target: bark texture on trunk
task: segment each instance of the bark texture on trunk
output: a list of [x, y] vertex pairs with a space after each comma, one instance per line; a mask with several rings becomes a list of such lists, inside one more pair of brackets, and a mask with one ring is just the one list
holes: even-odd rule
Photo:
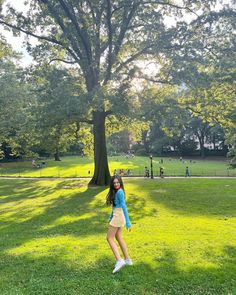
[[205, 149], [204, 144], [200, 144], [200, 153], [202, 158], [205, 158]]
[[54, 157], [55, 161], [61, 161], [60, 156], [59, 158], [59, 153], [57, 150], [54, 154]]
[[204, 158], [205, 156], [205, 152], [204, 141], [204, 137], [203, 136], [201, 137], [199, 136], [200, 151], [201, 157]]
[[105, 126], [105, 116], [106, 118], [105, 112], [99, 111], [94, 111], [93, 114], [93, 123], [94, 145], [94, 162], [95, 166], [93, 178], [91, 180], [89, 184], [92, 185], [101, 185], [99, 186], [106, 185], [104, 186], [109, 185], [110, 181], [110, 174], [108, 166], [107, 151], [106, 147]]

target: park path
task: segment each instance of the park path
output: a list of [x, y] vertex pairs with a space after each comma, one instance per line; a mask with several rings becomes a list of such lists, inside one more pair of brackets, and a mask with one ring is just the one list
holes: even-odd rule
[[[1, 175], [0, 180], [8, 179], [7, 180], [51, 180], [75, 180], [88, 179], [92, 179], [89, 177], [27, 177], [2, 176]], [[163, 178], [166, 179], [187, 179], [185, 178], [194, 179], [236, 179], [236, 176], [193, 176], [189, 177], [179, 176], [167, 176]], [[142, 176], [137, 176], [139, 177], [121, 177], [124, 179], [148, 179]], [[154, 177], [154, 180], [162, 179], [160, 177]], [[152, 178], [147, 178], [150, 179]]]

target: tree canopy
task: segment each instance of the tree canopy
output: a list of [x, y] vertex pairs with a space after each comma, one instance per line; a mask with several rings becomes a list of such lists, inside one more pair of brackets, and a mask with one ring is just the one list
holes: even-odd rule
[[[78, 111], [78, 121], [92, 124], [94, 137], [94, 148], [95, 170], [91, 183], [102, 185], [109, 183], [110, 176], [107, 159], [105, 128], [105, 123], [108, 116], [114, 116], [127, 115], [132, 112], [137, 101], [132, 92], [133, 81], [147, 80], [156, 83], [184, 84], [193, 88], [201, 82], [201, 87], [209, 87], [209, 85], [204, 85], [206, 74], [209, 78], [211, 60], [217, 55], [221, 56], [231, 46], [232, 40], [231, 35], [227, 33], [227, 28], [235, 26], [233, 20], [235, 15], [230, 6], [218, 12], [214, 10], [215, 1], [203, 0], [195, 1], [183, 0], [180, 5], [173, 1], [121, 0], [114, 1], [106, 0], [88, 0], [84, 1], [72, 0], [28, 0], [23, 3], [28, 9], [26, 13], [20, 12], [9, 5], [7, 13], [0, 15], [0, 23], [17, 34], [23, 33], [28, 37], [36, 37], [39, 43], [32, 46], [30, 38], [26, 39], [27, 49], [40, 65], [46, 61], [50, 63], [63, 62], [77, 70], [84, 96], [77, 95], [82, 105], [85, 100], [88, 106], [82, 117]], [[142, 65], [152, 60], [159, 69], [156, 75], [150, 76], [142, 70]], [[170, 26], [166, 22], [166, 16], [176, 17], [175, 25]], [[213, 66], [220, 71], [219, 57]], [[192, 15], [192, 21], [188, 24], [185, 15]], [[224, 35], [226, 41], [220, 38]]]

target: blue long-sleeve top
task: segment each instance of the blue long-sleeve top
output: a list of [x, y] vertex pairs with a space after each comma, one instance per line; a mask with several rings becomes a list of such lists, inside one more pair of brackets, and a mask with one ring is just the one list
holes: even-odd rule
[[109, 220], [111, 220], [113, 216], [113, 209], [116, 208], [122, 208], [123, 210], [126, 222], [126, 228], [130, 228], [131, 227], [131, 223], [129, 217], [128, 210], [126, 204], [124, 192], [122, 188], [120, 188], [116, 193], [115, 195], [114, 204], [112, 208], [112, 212], [111, 212]]

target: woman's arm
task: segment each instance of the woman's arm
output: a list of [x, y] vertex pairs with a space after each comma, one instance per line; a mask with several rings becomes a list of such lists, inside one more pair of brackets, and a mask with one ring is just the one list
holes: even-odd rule
[[121, 209], [122, 207], [125, 216], [126, 222], [126, 226], [127, 230], [129, 228], [131, 228], [131, 223], [129, 217], [128, 210], [126, 204], [124, 193], [124, 192], [121, 188], [118, 192], [118, 196], [119, 202], [121, 205]]

